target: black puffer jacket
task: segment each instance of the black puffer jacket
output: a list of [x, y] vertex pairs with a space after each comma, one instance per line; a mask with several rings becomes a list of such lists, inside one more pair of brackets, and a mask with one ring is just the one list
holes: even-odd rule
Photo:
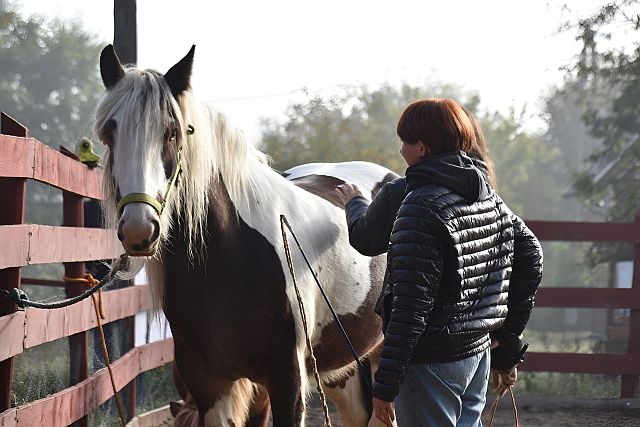
[[[390, 402], [395, 398], [409, 363], [433, 363], [459, 360], [481, 352], [490, 346], [489, 333], [493, 332], [504, 340], [514, 339], [521, 333], [528, 320], [536, 290], [541, 280], [542, 254], [538, 241], [519, 218], [515, 216], [486, 183], [482, 173], [464, 153], [456, 152], [426, 158], [407, 169], [407, 195], [400, 209], [393, 228], [388, 256], [388, 282], [384, 304], [385, 341], [379, 368], [375, 377], [374, 396]], [[512, 267], [520, 273], [512, 277]]]

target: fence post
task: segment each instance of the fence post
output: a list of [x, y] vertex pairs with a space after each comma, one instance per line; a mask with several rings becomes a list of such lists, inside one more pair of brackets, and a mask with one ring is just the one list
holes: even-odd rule
[[[81, 332], [68, 337], [69, 341], [70, 355], [70, 381], [71, 385], [77, 384], [88, 377], [88, 341], [86, 332]], [[63, 191], [63, 226], [72, 227], [84, 227], [84, 214], [83, 197], [67, 191]], [[72, 262], [64, 264], [65, 275], [69, 277], [82, 277], [86, 274], [84, 262]], [[73, 297], [80, 294], [87, 289], [80, 284], [76, 283], [67, 283], [65, 287], [65, 293], [67, 297]], [[72, 425], [75, 426], [86, 427], [88, 424], [88, 416], [85, 416]]]
[[[0, 225], [11, 225], [25, 223], [25, 210], [26, 178], [0, 178], [0, 198], [3, 202], [0, 208]], [[11, 407], [12, 393], [13, 357], [0, 362], [0, 413]], [[0, 115], [0, 133], [13, 136], [28, 137], [28, 129], [3, 112]], [[20, 267], [12, 268], [0, 269], [0, 288], [7, 289], [20, 287]], [[0, 301], [0, 315], [8, 314], [16, 311], [16, 304]]]
[[[129, 390], [127, 406], [127, 410], [129, 419], [133, 419], [136, 415], [137, 391], [138, 377], [135, 377], [128, 385]], [[126, 322], [128, 333], [127, 352], [135, 348], [135, 315], [130, 317], [126, 318]], [[132, 286], [134, 285], [132, 282]]]
[[[637, 357], [640, 355], [640, 309], [631, 309], [628, 336], [627, 354], [632, 354]], [[635, 241], [633, 249], [633, 270], [632, 289], [635, 294], [640, 293], [640, 241]], [[621, 398], [632, 398], [636, 396], [638, 385], [639, 377], [634, 375], [623, 375], [621, 382]], [[640, 210], [638, 210], [635, 215], [634, 223], [640, 228]]]

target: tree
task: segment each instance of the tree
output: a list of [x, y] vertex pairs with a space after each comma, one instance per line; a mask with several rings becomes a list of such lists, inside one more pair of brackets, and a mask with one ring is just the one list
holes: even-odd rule
[[[640, 43], [635, 41], [631, 50], [622, 49], [616, 35], [610, 30], [621, 31], [620, 24], [637, 35], [640, 29], [640, 0], [617, 0], [602, 6], [597, 12], [578, 22], [579, 37], [584, 46], [571, 70], [590, 92], [597, 95], [595, 100], [587, 106], [583, 119], [592, 135], [602, 140], [602, 145], [596, 149], [588, 159], [590, 168], [576, 174], [574, 185], [577, 194], [593, 211], [597, 211], [608, 220], [630, 221], [640, 206], [640, 176], [637, 172], [640, 164], [640, 71]], [[599, 42], [605, 41], [614, 46], [599, 51]]]
[[[566, 24], [565, 29], [577, 32], [582, 48], [576, 57], [576, 62], [568, 67], [564, 86], [554, 93], [547, 102], [547, 111], [550, 119], [549, 138], [559, 144], [563, 149], [565, 159], [580, 157], [585, 160], [584, 165], [572, 164], [570, 170], [572, 177], [572, 193], [587, 211], [586, 218], [624, 222], [632, 221], [635, 213], [640, 207], [640, 177], [638, 173], [640, 162], [640, 106], [637, 101], [640, 97], [640, 44], [635, 40], [632, 49], [622, 49], [623, 41], [620, 36], [626, 30], [637, 36], [640, 29], [640, 0], [616, 0], [600, 7], [596, 12], [577, 22]], [[587, 253], [587, 263], [592, 266], [631, 258], [630, 246], [620, 244], [592, 244]], [[601, 50], [601, 45], [608, 46]]]
[[[30, 129], [30, 135], [55, 148], [62, 144], [72, 149], [81, 137], [92, 134], [92, 114], [102, 90], [97, 67], [100, 45], [93, 36], [76, 23], [57, 21], [48, 22], [38, 17], [23, 18], [7, 0], [0, 0], [0, 104], [0, 108]], [[59, 199], [59, 195], [45, 187], [30, 183], [35, 190], [29, 193], [28, 202], [37, 202], [45, 204], [28, 208], [28, 220], [41, 223], [55, 223], [60, 221], [60, 216], [50, 216], [51, 209], [45, 206]]]
[[[399, 88], [386, 85], [372, 92], [365, 87], [349, 89], [346, 94], [327, 99], [319, 98], [312, 98], [305, 104], [295, 104], [288, 107], [286, 123], [280, 123], [271, 119], [263, 119], [262, 124], [262, 142], [265, 149], [275, 161], [277, 167], [283, 170], [299, 164], [311, 162], [335, 162], [353, 160], [366, 160], [383, 165], [399, 173], [403, 173], [405, 168], [404, 163], [398, 153], [400, 145], [395, 132], [395, 126], [402, 111], [411, 101], [425, 97], [428, 92], [432, 96], [451, 96], [462, 92], [458, 87], [451, 85], [444, 85], [422, 88], [403, 85]], [[465, 94], [460, 98], [471, 111], [475, 111], [480, 99], [474, 94]]]
[[531, 218], [549, 217], [549, 210], [554, 209], [562, 195], [559, 186], [552, 184], [553, 176], [550, 172], [559, 153], [556, 149], [547, 147], [542, 137], [524, 132], [520, 125], [520, 118], [512, 111], [509, 115], [479, 112], [480, 98], [476, 93], [466, 92], [458, 86], [449, 84], [429, 85], [422, 87], [413, 87], [405, 84], [397, 88], [387, 84], [373, 91], [363, 88], [354, 89], [342, 96], [329, 99], [313, 98], [305, 104], [296, 104], [289, 107], [285, 124], [267, 118], [262, 122], [263, 130], [262, 140], [265, 151], [275, 160], [275, 167], [283, 170], [299, 164], [311, 162], [335, 162], [351, 160], [366, 160], [383, 165], [403, 175], [406, 167], [399, 153], [400, 143], [395, 131], [397, 122], [404, 108], [414, 100], [429, 97], [449, 97], [457, 100], [478, 117], [485, 134], [490, 153], [496, 167], [499, 190], [509, 205], [517, 212]]

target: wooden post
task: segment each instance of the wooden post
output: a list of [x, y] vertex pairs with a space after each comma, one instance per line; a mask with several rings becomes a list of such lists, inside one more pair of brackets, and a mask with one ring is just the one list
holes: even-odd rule
[[[114, 0], [114, 49], [123, 64], [137, 65], [137, 33], [136, 0]], [[136, 406], [137, 380], [135, 377], [127, 387], [128, 391], [126, 404], [127, 408], [127, 414], [130, 419], [136, 416]], [[132, 349], [135, 343], [135, 317], [129, 317], [121, 322], [117, 322], [118, 328], [126, 329], [125, 335], [129, 335], [129, 342], [126, 343], [125, 351]]]
[[[20, 178], [0, 178], [0, 200], [4, 200], [0, 208], [0, 225], [11, 225], [25, 223], [25, 209], [26, 179]], [[10, 408], [12, 403], [12, 391], [13, 357], [0, 362], [0, 413]], [[28, 137], [28, 129], [3, 112], [0, 115], [0, 133], [13, 136]], [[0, 288], [7, 289], [20, 287], [20, 267], [12, 268], [0, 269]], [[15, 304], [0, 300], [0, 316], [15, 312], [17, 308]]]
[[[636, 358], [640, 357], [640, 309], [631, 309], [629, 326], [628, 339], [627, 354], [633, 354]], [[638, 391], [638, 386], [639, 376], [635, 375], [623, 375], [621, 382], [621, 398], [631, 398], [635, 397]], [[634, 293], [640, 293], [640, 241], [635, 241], [633, 249], [633, 270], [632, 289]], [[640, 209], [635, 214], [634, 224], [640, 228]]]
[[136, 0], [114, 0], [114, 49], [123, 64], [131, 64], [135, 65], [137, 62], [137, 32], [136, 9]]
[[[137, 376], [129, 384], [127, 408], [127, 412], [129, 419], [131, 419], [136, 416], [137, 392]], [[134, 349], [135, 345], [135, 315], [125, 319], [126, 328], [128, 329], [127, 337], [127, 341], [126, 345], [128, 350]]]
[[[70, 381], [71, 385], [77, 384], [88, 377], [88, 341], [86, 332], [81, 332], [68, 337], [70, 350]], [[63, 191], [63, 226], [74, 227], [84, 227], [84, 214], [83, 197], [67, 191]], [[72, 262], [70, 263], [64, 263], [65, 275], [73, 278], [82, 277], [86, 274], [84, 262]], [[67, 283], [65, 289], [65, 293], [67, 297], [74, 297], [84, 292], [87, 288], [81, 284], [77, 283]], [[84, 427], [88, 426], [88, 417], [85, 416], [72, 425]]]

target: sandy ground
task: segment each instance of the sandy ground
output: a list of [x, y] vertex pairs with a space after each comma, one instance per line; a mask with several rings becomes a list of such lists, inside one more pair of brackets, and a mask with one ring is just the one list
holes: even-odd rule
[[[585, 399], [527, 396], [516, 396], [517, 401], [519, 420], [522, 427], [578, 427], [597, 426], [614, 427], [640, 427], [640, 398], [632, 399]], [[514, 414], [508, 395], [500, 403], [493, 423], [493, 427], [511, 427], [515, 426]], [[315, 394], [310, 402], [307, 418], [306, 427], [324, 427], [324, 419], [319, 400]], [[131, 422], [127, 426], [173, 426], [173, 421], [167, 407], [162, 419], [157, 417], [142, 423]], [[341, 427], [338, 413], [329, 402], [331, 422], [334, 427]], [[483, 418], [484, 426], [489, 427], [489, 413], [486, 409]]]
[[[640, 427], [640, 398], [632, 399], [613, 399], [609, 400], [595, 399], [581, 399], [516, 395], [519, 419], [521, 427], [540, 427], [544, 426], [563, 427], [605, 426], [634, 427]], [[515, 425], [514, 414], [508, 394], [500, 403], [494, 419], [493, 426], [498, 427], [511, 427]], [[321, 427], [325, 424], [319, 400], [314, 396], [310, 404], [306, 425], [310, 427]], [[334, 427], [340, 426], [339, 415], [332, 409], [331, 414], [331, 420]], [[482, 420], [485, 427], [489, 426], [489, 413], [486, 409]]]

